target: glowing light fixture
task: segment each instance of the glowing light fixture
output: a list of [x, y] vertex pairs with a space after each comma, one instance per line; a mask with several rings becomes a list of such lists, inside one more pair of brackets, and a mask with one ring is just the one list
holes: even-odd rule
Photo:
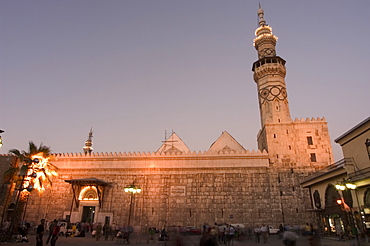
[[357, 188], [357, 186], [355, 184], [351, 183], [346, 183], [346, 187], [349, 189], [352, 189], [353, 190]]
[[[0, 147], [4, 146], [3, 145], [3, 142], [1, 136], [0, 137]], [[4, 131], [5, 130], [1, 130], [0, 128], [0, 133], [3, 133]]]
[[346, 186], [342, 184], [336, 184], [335, 187], [337, 190], [342, 190], [342, 191], [346, 189]]
[[137, 187], [133, 184], [129, 186], [124, 188], [124, 191], [127, 193], [131, 193], [136, 194], [134, 193], [139, 193], [141, 192], [141, 188]]
[[128, 216], [128, 226], [130, 226], [132, 210], [133, 200], [135, 194], [137, 193], [141, 193], [141, 188], [137, 187], [133, 184], [132, 184], [129, 186], [124, 188], [124, 190], [126, 193], [130, 193], [130, 206]]

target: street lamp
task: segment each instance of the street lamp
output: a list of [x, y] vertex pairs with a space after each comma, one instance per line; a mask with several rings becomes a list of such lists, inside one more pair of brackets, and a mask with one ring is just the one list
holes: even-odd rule
[[131, 214], [132, 206], [133, 202], [133, 198], [134, 194], [139, 193], [141, 193], [141, 188], [137, 187], [133, 184], [132, 184], [129, 186], [124, 188], [124, 190], [125, 192], [130, 194], [130, 204], [128, 220], [128, 226], [130, 226]]
[[[0, 135], [0, 147], [4, 146], [3, 145], [2, 137]], [[0, 128], [0, 133], [3, 133], [4, 131], [5, 130], [1, 130]]]

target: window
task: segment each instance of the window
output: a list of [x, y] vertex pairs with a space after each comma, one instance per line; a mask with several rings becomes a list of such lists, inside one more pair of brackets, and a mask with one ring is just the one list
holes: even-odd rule
[[316, 154], [314, 153], [312, 153], [310, 154], [311, 158], [311, 162], [317, 162], [316, 158]]
[[313, 141], [312, 137], [307, 137], [307, 141], [308, 145], [313, 145]]
[[321, 200], [320, 195], [318, 191], [319, 190], [315, 190], [315, 192], [313, 194], [314, 201], [316, 208], [320, 209], [321, 207]]
[[369, 160], [370, 158], [370, 139], [367, 139], [365, 143], [367, 152], [368, 154]]

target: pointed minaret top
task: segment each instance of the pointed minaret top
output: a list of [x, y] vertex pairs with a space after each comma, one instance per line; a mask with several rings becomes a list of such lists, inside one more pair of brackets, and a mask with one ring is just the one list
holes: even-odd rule
[[263, 8], [262, 10], [260, 3], [259, 6], [258, 14], [259, 18], [259, 24], [260, 26], [264, 26], [267, 25], [265, 20], [264, 19], [264, 13]]
[[85, 155], [87, 154], [91, 154], [93, 149], [92, 146], [92, 140], [93, 134], [92, 136], [93, 131], [92, 130], [92, 126], [91, 128], [88, 136], [88, 140], [86, 141], [85, 142], [85, 146], [83, 148]]
[[254, 45], [257, 51], [258, 51], [258, 55], [259, 59], [260, 59], [264, 57], [271, 57], [276, 56], [275, 46], [278, 38], [272, 33], [272, 28], [268, 25], [264, 19], [264, 12], [260, 5], [259, 6], [258, 12], [259, 22], [259, 26], [256, 30], [255, 33], [256, 37], [254, 40]]

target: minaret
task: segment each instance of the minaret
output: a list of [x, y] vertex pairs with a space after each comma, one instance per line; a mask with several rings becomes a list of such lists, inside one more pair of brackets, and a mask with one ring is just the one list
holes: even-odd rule
[[93, 132], [91, 127], [88, 137], [89, 136], [87, 141], [85, 141], [85, 146], [83, 147], [84, 153], [85, 155], [89, 154], [89, 155], [91, 154], [93, 149], [92, 146], [92, 139], [93, 135], [92, 134]]
[[254, 40], [254, 46], [258, 53], [258, 61], [254, 62], [252, 69], [254, 73], [254, 79], [257, 84], [261, 121], [261, 128], [264, 128], [265, 125], [269, 123], [284, 123], [291, 122], [290, 112], [289, 107], [286, 89], [285, 78], [286, 73], [285, 60], [278, 56], [277, 57], [275, 47], [278, 38], [272, 34], [272, 28], [265, 23], [264, 16], [264, 12], [259, 5], [258, 15], [259, 17], [259, 26], [255, 32], [256, 37]]
[[315, 167], [319, 168], [331, 164], [332, 156], [330, 137], [328, 133], [328, 127], [324, 118], [311, 119], [291, 120], [285, 81], [286, 71], [285, 64], [285, 60], [276, 55], [275, 47], [278, 38], [272, 34], [272, 28], [268, 26], [264, 18], [264, 12], [259, 5], [258, 15], [259, 19], [259, 26], [255, 32], [254, 46], [258, 53], [258, 60], [253, 64], [254, 80], [257, 84], [261, 123], [261, 128], [257, 136], [258, 148], [260, 151], [266, 150], [269, 155], [270, 164], [280, 168], [285, 167], [289, 168], [294, 167]]

